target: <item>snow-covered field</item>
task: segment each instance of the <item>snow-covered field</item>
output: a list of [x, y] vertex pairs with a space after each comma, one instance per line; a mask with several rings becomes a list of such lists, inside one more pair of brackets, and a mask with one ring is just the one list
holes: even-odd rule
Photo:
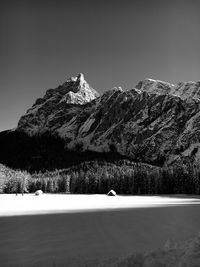
[[145, 196], [117, 196], [113, 197], [105, 195], [81, 195], [59, 194], [43, 194], [39, 196], [35, 196], [34, 194], [24, 194], [23, 196], [20, 194], [17, 195], [13, 194], [0, 194], [0, 216], [26, 215], [37, 214], [67, 213], [100, 210], [102, 210], [132, 208], [163, 207], [169, 206], [186, 205], [196, 205], [200, 204], [200, 198], [177, 197]]
[[[126, 255], [133, 255], [138, 251], [142, 253], [163, 248], [158, 254], [148, 254], [146, 267], [163, 266], [164, 256], [167, 262], [180, 256], [187, 260], [190, 264], [186, 267], [199, 266], [199, 243], [195, 241], [182, 246], [184, 242], [196, 237], [200, 230], [200, 199], [191, 197], [131, 196], [123, 196], [109, 197], [105, 195], [78, 195], [46, 194], [39, 196], [29, 194], [19, 195], [0, 195], [0, 267], [57, 266], [92, 267], [106, 261], [108, 265], [115, 260], [118, 262], [118, 258], [125, 258], [119, 266], [132, 266], [126, 260]], [[180, 245], [167, 249], [165, 245], [168, 239]], [[195, 254], [195, 265], [191, 264]], [[132, 257], [131, 262], [139, 261]], [[177, 265], [167, 265], [175, 267]]]

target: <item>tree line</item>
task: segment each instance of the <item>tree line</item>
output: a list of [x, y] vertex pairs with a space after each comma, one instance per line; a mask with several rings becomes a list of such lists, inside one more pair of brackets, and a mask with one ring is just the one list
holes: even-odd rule
[[200, 194], [200, 168], [194, 165], [188, 166], [173, 166], [160, 168], [146, 164], [131, 162], [127, 160], [121, 160], [115, 163], [108, 163], [99, 161], [87, 162], [65, 169], [58, 169], [54, 171], [49, 171], [30, 174], [25, 171], [19, 171], [13, 172], [8, 179], [5, 179], [4, 185], [2, 191], [6, 193], [24, 192], [28, 192], [32, 193], [39, 189], [47, 193], [66, 193], [89, 194], [104, 194], [113, 189], [119, 194], [143, 195], [146, 194]]

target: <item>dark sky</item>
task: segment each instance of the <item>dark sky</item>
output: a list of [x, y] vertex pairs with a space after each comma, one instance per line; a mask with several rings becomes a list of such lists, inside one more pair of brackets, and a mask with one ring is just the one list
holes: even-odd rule
[[77, 0], [61, 1], [57, 0], [51, 1], [39, 0], [30, 1], [0, 0], [0, 130], [16, 127], [19, 118], [34, 102], [36, 98], [43, 96], [47, 89], [56, 87], [64, 82], [66, 78], [76, 75], [80, 72], [84, 73], [87, 81], [100, 93], [115, 86], [121, 86], [125, 89], [133, 88], [139, 80], [146, 78], [153, 78], [175, 83], [179, 81], [200, 80], [200, 0], [194, 0], [104, 0]]

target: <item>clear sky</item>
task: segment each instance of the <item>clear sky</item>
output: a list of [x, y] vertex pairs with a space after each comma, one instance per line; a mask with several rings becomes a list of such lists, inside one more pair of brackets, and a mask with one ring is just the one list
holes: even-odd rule
[[139, 80], [146, 78], [152, 78], [175, 83], [179, 81], [200, 80], [200, 0], [86, 0], [67, 0], [63, 1], [27, 0], [22, 1], [10, 0], [0, 0], [0, 131], [16, 127], [19, 118], [34, 102], [36, 98], [43, 96], [47, 89], [54, 88], [64, 82], [66, 78], [76, 75], [81, 72], [85, 74], [86, 80], [100, 93], [115, 86], [121, 86], [125, 89], [133, 88]]

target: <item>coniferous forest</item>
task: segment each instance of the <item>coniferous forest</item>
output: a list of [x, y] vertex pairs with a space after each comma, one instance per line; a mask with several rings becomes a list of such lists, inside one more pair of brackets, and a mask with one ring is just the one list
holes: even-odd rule
[[89, 151], [84, 152], [77, 148], [76, 151], [69, 151], [65, 149], [63, 140], [47, 135], [30, 137], [23, 133], [17, 132], [2, 132], [0, 135], [0, 145], [1, 145], [0, 158], [0, 192], [10, 193], [33, 192], [41, 188], [43, 192], [51, 193], [104, 194], [113, 189], [119, 194], [129, 194], [133, 195], [148, 194], [200, 194], [200, 167], [191, 163], [189, 159], [185, 164], [178, 165], [164, 166], [158, 162], [154, 165], [133, 161], [111, 149], [110, 153], [101, 153]]
[[114, 163], [109, 163], [101, 161], [94, 161], [81, 163], [81, 164], [64, 169], [58, 169], [53, 171], [39, 172], [30, 174], [26, 171], [14, 171], [8, 168], [4, 167], [5, 178], [1, 182], [1, 192], [8, 193], [18, 193], [27, 192], [32, 193], [39, 189], [47, 193], [60, 193], [95, 194], [106, 194], [109, 190], [114, 189], [119, 194], [141, 195], [148, 194], [200, 194], [200, 170], [198, 166], [192, 166], [187, 168], [181, 167], [174, 167], [162, 168], [140, 163], [136, 163], [126, 160], [120, 160]]

